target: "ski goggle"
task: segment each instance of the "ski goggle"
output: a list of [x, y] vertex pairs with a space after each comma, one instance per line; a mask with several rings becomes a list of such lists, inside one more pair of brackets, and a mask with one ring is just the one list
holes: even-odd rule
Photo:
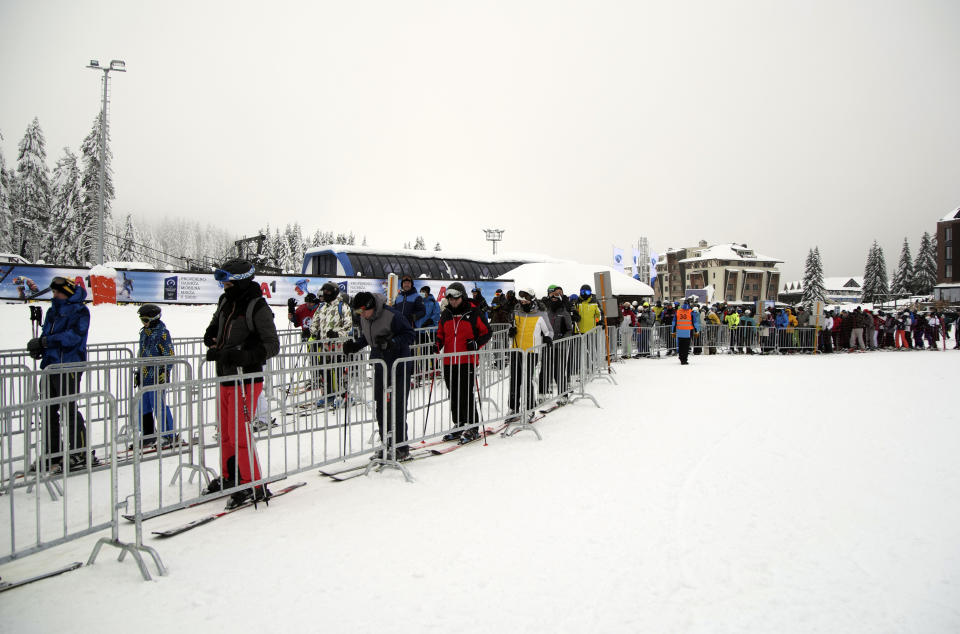
[[587, 297], [592, 295], [592, 291], [591, 291], [587, 289], [582, 289], [579, 294], [583, 297]]
[[456, 298], [463, 298], [463, 293], [457, 289], [448, 289], [446, 292], [446, 297], [451, 299]]
[[139, 316], [141, 317], [139, 318], [142, 323], [146, 325], [159, 318], [160, 317], [158, 317]]
[[61, 276], [57, 276], [52, 278], [49, 286], [52, 290], [61, 292], [67, 295], [73, 295], [77, 286], [73, 281]]
[[531, 301], [534, 299], [530, 294], [524, 291], [519, 291], [518, 295], [522, 300]]
[[256, 269], [252, 267], [245, 273], [233, 273], [220, 269], [216, 269], [214, 273], [214, 279], [221, 283], [229, 281], [238, 281], [253, 278]]

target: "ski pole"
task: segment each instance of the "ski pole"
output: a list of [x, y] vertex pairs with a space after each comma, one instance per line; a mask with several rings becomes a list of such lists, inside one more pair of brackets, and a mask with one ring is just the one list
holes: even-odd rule
[[[247, 450], [247, 456], [249, 472], [252, 479], [255, 480], [254, 476], [255, 446], [255, 441], [252, 434], [251, 425], [252, 420], [247, 403], [246, 391], [244, 385], [243, 372], [242, 367], [237, 366], [237, 374], [239, 379], [242, 408], [246, 420], [244, 426], [245, 435], [248, 443]], [[239, 451], [239, 431], [240, 423], [239, 416], [235, 416], [234, 425], [234, 455], [236, 456]], [[237, 466], [237, 477], [234, 482], [239, 481], [239, 459], [235, 459], [235, 463]], [[252, 490], [254, 502], [256, 508], [256, 490]]]
[[476, 366], [474, 366], [475, 382], [477, 397], [477, 403], [474, 409], [481, 428], [484, 442], [484, 446], [488, 446], [487, 439], [486, 428], [481, 413], [478, 408], [480, 403], [482, 402], [481, 392], [479, 386], [479, 379], [476, 373]]
[[[432, 396], [436, 375], [435, 371], [431, 377], [431, 384], [428, 396], [428, 400], [427, 407], [423, 429], [421, 436], [424, 437], [426, 434], [430, 411], [432, 406]], [[421, 442], [426, 442], [422, 440]]]

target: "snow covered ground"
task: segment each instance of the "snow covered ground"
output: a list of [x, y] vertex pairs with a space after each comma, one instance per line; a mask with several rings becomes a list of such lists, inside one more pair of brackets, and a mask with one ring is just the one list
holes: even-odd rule
[[[953, 351], [779, 357], [697, 356], [684, 368], [674, 359], [630, 361], [615, 365], [617, 386], [598, 381], [590, 387], [603, 409], [581, 400], [538, 421], [544, 440], [527, 433], [410, 464], [414, 485], [392, 470], [338, 484], [310, 473], [295, 477], [309, 485], [258, 510], [247, 509], [166, 541], [153, 541], [171, 574], [143, 583], [134, 564], [105, 549], [95, 565], [0, 595], [0, 631], [169, 631], [486, 632], [960, 632], [960, 419], [954, 393], [960, 354]], [[4, 566], [0, 575], [11, 580], [89, 557], [93, 536]], [[211, 310], [175, 307], [165, 311], [174, 334], [199, 335]], [[136, 334], [135, 307], [96, 308], [94, 316], [108, 334], [126, 324]], [[147, 529], [168, 527], [210, 512], [207, 506], [148, 521]], [[0, 305], [3, 348], [21, 345], [8, 308]]]

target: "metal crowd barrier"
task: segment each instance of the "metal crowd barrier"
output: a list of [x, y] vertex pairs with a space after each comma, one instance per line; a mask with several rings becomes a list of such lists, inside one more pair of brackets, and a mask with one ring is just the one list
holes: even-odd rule
[[[409, 357], [389, 368], [366, 353], [345, 358], [337, 341], [317, 345], [288, 340], [263, 374], [211, 378], [212, 364], [201, 364], [194, 375], [194, 356], [114, 360], [35, 371], [24, 368], [4, 375], [4, 395], [28, 389], [58, 373], [84, 372], [73, 393], [50, 399], [27, 398], [0, 406], [3, 434], [0, 444], [0, 465], [10, 502], [11, 548], [1, 562], [111, 527], [111, 537], [100, 541], [89, 559], [91, 564], [104, 543], [133, 554], [145, 578], [150, 578], [141, 553], [151, 556], [161, 574], [167, 573], [157, 552], [143, 543], [142, 522], [148, 518], [338, 462], [377, 454], [370, 467], [399, 466], [408, 477], [410, 472], [395, 460], [398, 446], [416, 447], [447, 433], [481, 427], [509, 435], [525, 429], [541, 434], [530, 422], [538, 411], [583, 398], [594, 400], [585, 388], [606, 367], [601, 329], [524, 350], [508, 348], [507, 328], [497, 328], [488, 346], [477, 352], [437, 355], [424, 343], [425, 354]], [[50, 404], [76, 402], [88, 428], [79, 477], [70, 471], [70, 453], [45, 453]], [[178, 367], [170, 383], [132, 387], [133, 370], [158, 363]], [[131, 511], [136, 537], [132, 545], [118, 540], [119, 508]], [[210, 497], [201, 494], [212, 478], [236, 476], [246, 472], [243, 486], [228, 486]], [[148, 434], [140, 427], [147, 400], [153, 403], [154, 432]], [[62, 509], [62, 529], [54, 534], [46, 531], [52, 508]], [[44, 470], [45, 461], [58, 458], [68, 466], [63, 474]], [[246, 437], [225, 422], [242, 419], [253, 422]], [[467, 358], [477, 361], [471, 368], [455, 361]], [[416, 367], [433, 368], [417, 380]], [[408, 433], [398, 436], [397, 427], [401, 422]], [[27, 469], [35, 457], [40, 471]], [[74, 518], [83, 515], [87, 521], [75, 526]], [[51, 493], [49, 502], [39, 491], [42, 487]], [[85, 496], [78, 493], [78, 481], [85, 485]], [[42, 527], [26, 533], [26, 524]], [[98, 467], [97, 451], [104, 460]]]
[[[765, 326], [740, 326], [732, 328], [726, 325], [709, 324], [701, 327], [699, 335], [694, 338], [691, 351], [706, 354], [769, 354], [773, 353], [784, 354], [799, 352], [812, 352], [820, 343], [817, 339], [830, 335], [811, 327], [776, 328]], [[619, 327], [617, 334], [617, 359], [645, 357], [658, 357], [675, 353], [676, 339], [671, 333], [672, 326], [661, 325], [653, 327]]]
[[[93, 448], [78, 439], [71, 448], [69, 427], [73, 411], [98, 412], [98, 417], [108, 421], [107, 430], [111, 451], [116, 452], [117, 404], [115, 396], [106, 391], [94, 391], [47, 398], [0, 407], [0, 419], [7, 421], [17, 413], [21, 419], [47, 420], [51, 410], [60, 410], [59, 432], [64, 443], [58, 452], [43, 452], [47, 429], [36, 436], [34, 453], [51, 460], [60, 459], [62, 470], [56, 471], [39, 461], [34, 470], [20, 476], [32, 485], [25, 487], [9, 487], [5, 492], [6, 498], [1, 505], [9, 531], [9, 540], [0, 552], [0, 565], [110, 528], [111, 536], [99, 539], [86, 564], [92, 566], [104, 544], [121, 549], [121, 561], [128, 553], [133, 556], [144, 579], [152, 578], [140, 552], [144, 552], [152, 557], [161, 575], [167, 573], [158, 554], [152, 548], [121, 542], [119, 536], [118, 473], [117, 464], [112, 463], [109, 471], [95, 470]], [[41, 485], [59, 491], [60, 501], [45, 502], [39, 492]], [[11, 456], [5, 455], [3, 459], [5, 471], [12, 472]], [[12, 442], [9, 431], [5, 431], [2, 443], [6, 447]], [[10, 430], [10, 425], [5, 424], [5, 430]]]

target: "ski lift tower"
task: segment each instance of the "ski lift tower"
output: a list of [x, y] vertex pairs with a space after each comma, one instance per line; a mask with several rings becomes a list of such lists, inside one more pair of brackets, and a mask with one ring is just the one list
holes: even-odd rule
[[484, 229], [485, 234], [488, 241], [492, 242], [493, 248], [493, 255], [496, 255], [497, 251], [497, 242], [502, 240], [502, 235], [505, 230], [501, 229]]

